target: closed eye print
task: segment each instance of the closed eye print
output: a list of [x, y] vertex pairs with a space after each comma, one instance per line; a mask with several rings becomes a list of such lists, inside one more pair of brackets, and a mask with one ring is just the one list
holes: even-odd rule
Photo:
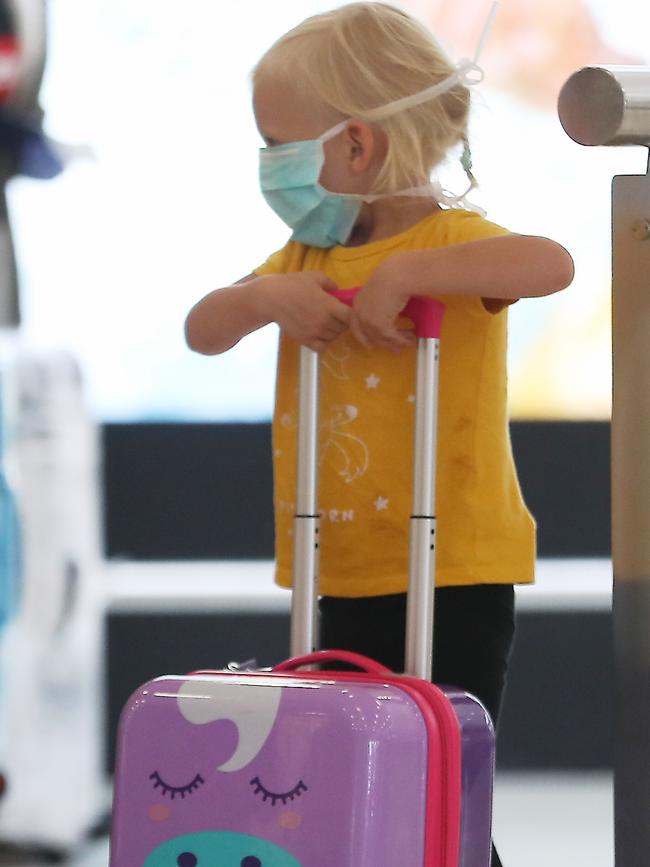
[[159, 773], [155, 771], [148, 777], [154, 781], [154, 789], [161, 788], [163, 796], [168, 796], [173, 800], [179, 795], [183, 800], [189, 794], [193, 792], [205, 782], [201, 775], [197, 774], [189, 784], [182, 786], [172, 786], [164, 782]]
[[283, 793], [275, 793], [268, 790], [262, 783], [258, 776], [250, 781], [250, 785], [254, 787], [254, 794], [261, 796], [264, 802], [270, 799], [271, 806], [275, 806], [279, 800], [284, 806], [288, 801], [292, 801], [307, 791], [307, 787], [302, 780], [290, 791]]

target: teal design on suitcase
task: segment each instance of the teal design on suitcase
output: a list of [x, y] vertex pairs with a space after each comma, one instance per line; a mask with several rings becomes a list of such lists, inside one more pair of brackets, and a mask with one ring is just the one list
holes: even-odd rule
[[221, 867], [301, 867], [300, 862], [282, 848], [265, 840], [249, 835], [237, 833], [216, 831], [182, 835], [166, 842], [153, 851], [145, 861], [143, 867], [210, 867], [217, 864]]

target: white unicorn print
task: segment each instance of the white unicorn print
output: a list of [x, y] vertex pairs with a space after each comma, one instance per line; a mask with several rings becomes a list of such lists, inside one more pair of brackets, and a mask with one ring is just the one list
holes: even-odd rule
[[321, 423], [321, 464], [325, 459], [334, 465], [338, 474], [349, 484], [366, 473], [369, 462], [369, 455], [367, 445], [359, 438], [348, 432], [340, 429], [356, 420], [358, 413], [357, 407], [350, 405], [335, 405], [330, 408], [330, 417]]

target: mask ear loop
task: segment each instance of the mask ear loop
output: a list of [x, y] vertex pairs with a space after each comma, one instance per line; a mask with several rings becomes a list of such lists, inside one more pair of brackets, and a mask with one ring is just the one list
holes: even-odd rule
[[[460, 83], [468, 87], [482, 83], [485, 74], [478, 62], [492, 27], [499, 3], [495, 0], [489, 12], [473, 57], [459, 60], [453, 73], [435, 85], [416, 94], [409, 95], [365, 112], [363, 119], [371, 122], [380, 120], [441, 95]], [[456, 196], [443, 189], [439, 182], [431, 182], [421, 187], [397, 192], [391, 195], [432, 196], [449, 207], [464, 207], [485, 216], [487, 211], [468, 201], [465, 197], [478, 185], [471, 171], [472, 166], [471, 153], [467, 139], [463, 139], [464, 146], [461, 163], [470, 181], [470, 185], [461, 196]], [[344, 130], [351, 119], [345, 119], [334, 126], [317, 138], [323, 144]], [[370, 195], [336, 194], [346, 198], [372, 202], [385, 197], [385, 194]]]
[[483, 208], [471, 202], [466, 198], [476, 186], [472, 182], [462, 194], [457, 196], [442, 188], [439, 182], [433, 182], [432, 186], [436, 189], [436, 200], [450, 208], [459, 208], [477, 213], [483, 217], [488, 213]]
[[317, 138], [323, 144], [335, 137], [346, 128], [351, 119], [352, 118], [347, 118], [329, 129]]
[[476, 64], [483, 51], [484, 46], [491, 31], [498, 8], [499, 4], [498, 0], [494, 0], [488, 15], [482, 32], [472, 61]]
[[[468, 86], [482, 82], [484, 78], [484, 70], [477, 64], [483, 51], [487, 39], [490, 34], [499, 5], [498, 0], [494, 1], [489, 12], [473, 57], [471, 61], [461, 60], [458, 64], [465, 66], [464, 75], [465, 79], [464, 83]], [[451, 197], [454, 201], [449, 205], [452, 207], [460, 205], [485, 217], [487, 212], [482, 208], [468, 201], [466, 197], [478, 184], [472, 170], [473, 166], [470, 145], [468, 139], [464, 136], [463, 143], [463, 150], [460, 161], [463, 169], [470, 182], [469, 188], [460, 196]], [[478, 79], [471, 79], [470, 74], [473, 70], [479, 73]], [[449, 201], [448, 192], [440, 189], [443, 197]]]
[[491, 29], [498, 7], [498, 0], [494, 1], [486, 20], [474, 55], [471, 59], [465, 58], [459, 60], [453, 73], [438, 83], [415, 94], [411, 94], [370, 110], [364, 112], [364, 119], [370, 121], [381, 120], [412, 107], [435, 98], [453, 88], [456, 84], [461, 83], [468, 87], [480, 84], [484, 78], [484, 71], [480, 66], [478, 62]]

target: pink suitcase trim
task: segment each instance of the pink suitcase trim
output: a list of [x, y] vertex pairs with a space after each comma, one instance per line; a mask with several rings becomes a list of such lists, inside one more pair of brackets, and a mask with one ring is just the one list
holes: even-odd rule
[[[397, 675], [379, 663], [364, 656], [347, 651], [319, 651], [307, 655], [287, 660], [274, 668], [272, 674], [280, 678], [291, 678], [294, 671], [302, 666], [336, 661], [349, 663], [365, 669], [359, 672], [327, 670], [315, 671], [300, 671], [300, 678], [321, 680], [325, 677], [334, 682], [355, 682], [387, 684], [403, 691], [417, 704], [428, 734], [427, 769], [427, 798], [425, 820], [424, 867], [458, 867], [460, 849], [461, 783], [461, 739], [460, 726], [453, 708], [443, 691], [435, 685], [413, 677]], [[232, 675], [256, 677], [256, 672], [228, 672], [212, 670], [192, 671], [193, 675]], [[432, 745], [437, 745], [438, 749], [431, 749]]]
[[[418, 705], [427, 729], [429, 745], [439, 743], [441, 747], [439, 754], [428, 751], [427, 798], [425, 840], [425, 867], [457, 867], [460, 845], [461, 784], [461, 739], [460, 726], [452, 705], [441, 690], [433, 684], [414, 677], [397, 675], [381, 664], [360, 654], [347, 651], [330, 651], [324, 650], [286, 661], [273, 668], [274, 673], [288, 673], [304, 665], [341, 661], [363, 668], [362, 672], [347, 672], [324, 670], [317, 672], [301, 672], [301, 677], [321, 678], [325, 675], [337, 682], [349, 680], [367, 682], [388, 683], [406, 692]], [[437, 823], [437, 835], [433, 830]]]

